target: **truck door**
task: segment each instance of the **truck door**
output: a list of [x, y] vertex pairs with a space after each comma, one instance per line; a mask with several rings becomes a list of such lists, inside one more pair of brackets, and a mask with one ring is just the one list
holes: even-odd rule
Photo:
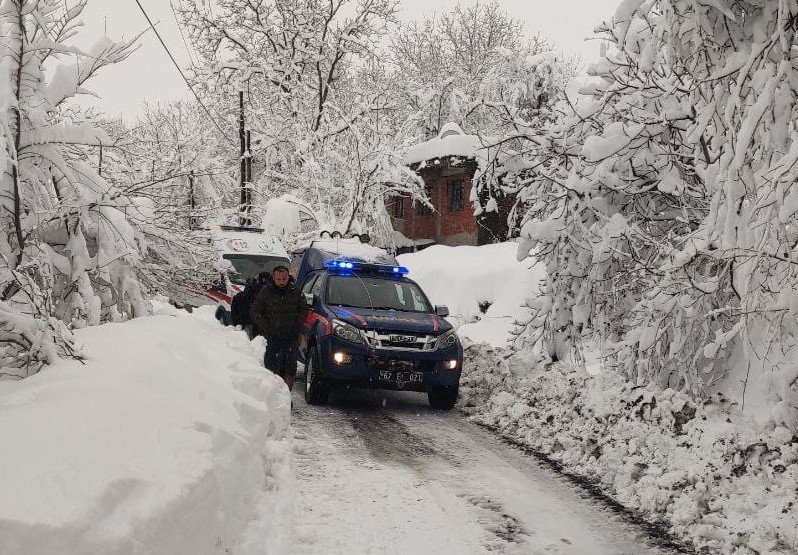
[[[306, 300], [307, 306], [307, 313], [303, 327], [300, 333], [299, 344], [299, 349], [302, 360], [305, 360], [305, 354], [307, 350], [308, 341], [313, 330], [313, 323], [315, 322], [314, 311], [315, 307]], [[317, 274], [309, 277], [303, 285], [301, 290], [302, 294], [306, 296], [313, 293], [312, 292], [317, 282], [321, 281], [320, 276]]]

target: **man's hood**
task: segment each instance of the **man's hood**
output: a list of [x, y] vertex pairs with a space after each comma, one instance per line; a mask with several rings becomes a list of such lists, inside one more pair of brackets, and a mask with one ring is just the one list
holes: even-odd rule
[[432, 313], [408, 312], [385, 310], [374, 310], [361, 308], [341, 307], [331, 307], [332, 312], [340, 319], [362, 329], [370, 329], [391, 332], [400, 332], [421, 333], [435, 335], [451, 330], [452, 326], [448, 321]]

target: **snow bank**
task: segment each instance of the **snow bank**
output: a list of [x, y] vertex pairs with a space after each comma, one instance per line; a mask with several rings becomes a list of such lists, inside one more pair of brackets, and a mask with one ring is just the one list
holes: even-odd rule
[[500, 434], [529, 446], [563, 465], [567, 471], [587, 478], [624, 505], [638, 511], [651, 520], [665, 522], [676, 536], [689, 540], [701, 553], [758, 554], [798, 553], [798, 438], [785, 427], [762, 427], [742, 414], [738, 405], [719, 395], [701, 406], [674, 390], [658, 391], [651, 387], [636, 387], [609, 370], [595, 375], [561, 364], [543, 366], [528, 354], [473, 345], [467, 347], [461, 391], [461, 408], [476, 421], [497, 430]]
[[209, 308], [190, 315], [161, 306], [156, 316], [80, 330], [75, 334], [89, 356], [85, 365], [75, 361], [63, 361], [24, 381], [0, 381], [0, 437], [3, 441], [0, 473], [0, 553], [156, 553], [279, 552], [286, 541], [278, 532], [280, 515], [287, 515], [285, 482], [290, 475], [288, 438], [289, 398], [282, 382], [259, 365], [260, 345], [250, 343], [243, 333], [217, 325]]
[[537, 291], [544, 272], [543, 266], [533, 266], [531, 261], [518, 262], [517, 257], [517, 244], [509, 242], [477, 247], [464, 246], [452, 247], [436, 245], [419, 252], [398, 256], [399, 262], [410, 270], [410, 277], [420, 284], [433, 303], [448, 306], [452, 315], [449, 319], [457, 328], [460, 335], [476, 342], [487, 342], [493, 345], [506, 345], [513, 327], [514, 319], [523, 317], [526, 312], [522, 307], [526, 298], [530, 297]]

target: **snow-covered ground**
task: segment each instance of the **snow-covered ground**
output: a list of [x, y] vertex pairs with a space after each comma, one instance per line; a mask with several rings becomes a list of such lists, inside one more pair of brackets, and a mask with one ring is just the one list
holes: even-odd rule
[[637, 526], [628, 523], [532, 457], [503, 443], [497, 436], [468, 422], [458, 412], [445, 413], [428, 408], [425, 395], [411, 393], [355, 391], [335, 393], [328, 407], [306, 406], [299, 390], [294, 392], [294, 421], [297, 496], [290, 555], [409, 554], [467, 555], [475, 554], [647, 555], [673, 553], [660, 547]]
[[523, 305], [526, 298], [531, 296], [538, 290], [541, 279], [545, 276], [544, 269], [530, 261], [518, 262], [517, 257], [518, 248], [513, 242], [475, 247], [466, 246], [456, 247], [436, 245], [418, 252], [398, 256], [399, 262], [410, 270], [410, 277], [420, 284], [434, 305], [448, 305], [451, 315], [448, 319], [457, 328], [460, 336], [475, 342], [486, 342], [492, 345], [506, 345], [514, 327], [514, 320], [525, 315]]
[[0, 554], [104, 553], [218, 553], [230, 549], [236, 553], [285, 553], [286, 519], [290, 518], [291, 489], [289, 399], [282, 381], [264, 371], [258, 359], [263, 345], [247, 341], [245, 334], [217, 325], [209, 309], [199, 309], [193, 316], [161, 304], [155, 316], [79, 330], [77, 336], [89, 358], [84, 362], [63, 361], [24, 381], [0, 381]]
[[739, 406], [721, 397], [700, 405], [678, 391], [636, 387], [609, 370], [594, 375], [565, 363], [542, 365], [529, 354], [472, 345], [467, 352], [466, 373], [461, 386], [461, 410], [508, 438], [533, 448], [563, 465], [566, 471], [588, 479], [625, 506], [639, 511], [652, 521], [665, 522], [676, 536], [694, 544], [700, 552], [740, 554], [766, 553], [773, 554], [798, 553], [798, 437], [785, 427], [763, 427], [741, 414]]

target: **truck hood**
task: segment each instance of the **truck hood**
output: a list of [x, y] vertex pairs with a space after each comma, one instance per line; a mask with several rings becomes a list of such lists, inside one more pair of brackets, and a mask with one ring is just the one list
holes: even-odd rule
[[386, 310], [377, 310], [343, 307], [331, 307], [331, 311], [338, 318], [362, 329], [369, 329], [393, 332], [402, 332], [421, 333], [435, 335], [451, 330], [453, 326], [443, 318], [431, 313], [406, 312]]

